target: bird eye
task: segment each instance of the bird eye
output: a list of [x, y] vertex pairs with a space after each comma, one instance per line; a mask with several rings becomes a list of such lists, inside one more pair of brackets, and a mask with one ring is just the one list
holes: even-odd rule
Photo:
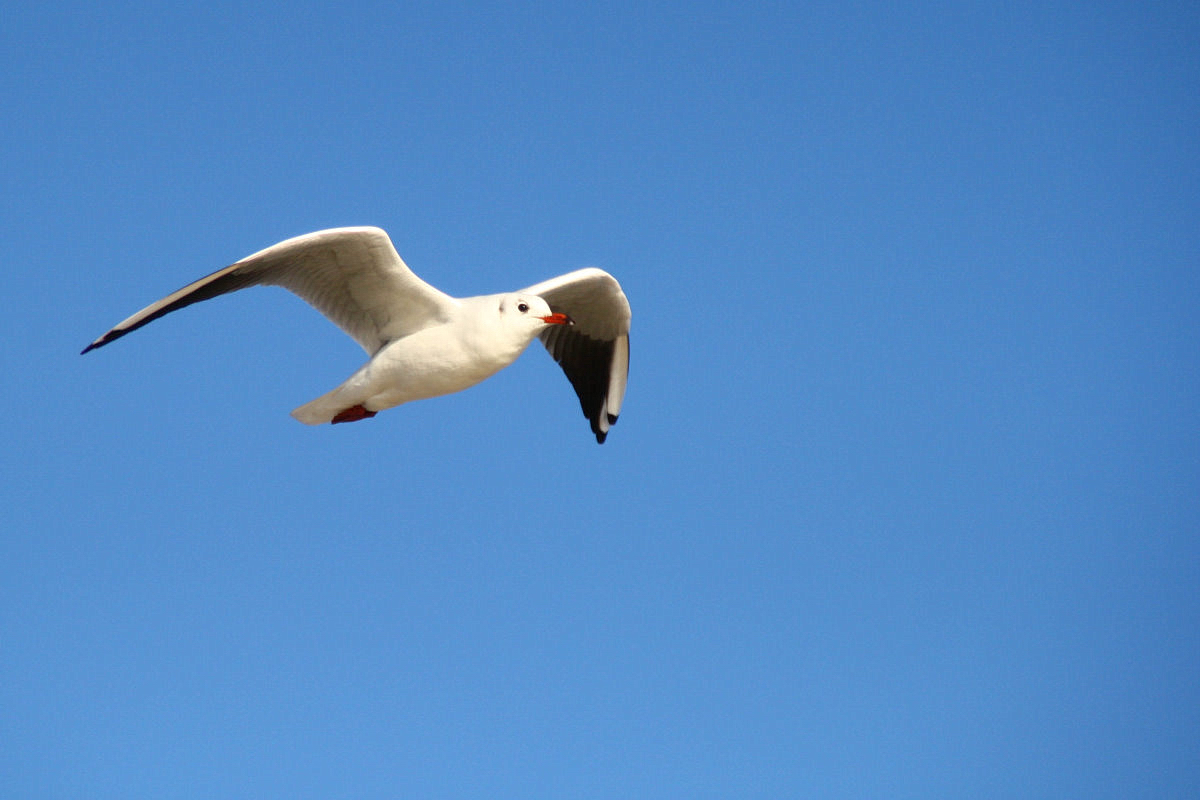
[[524, 303], [519, 303], [517, 307], [520, 313], [526, 313], [529, 309], [528, 304]]

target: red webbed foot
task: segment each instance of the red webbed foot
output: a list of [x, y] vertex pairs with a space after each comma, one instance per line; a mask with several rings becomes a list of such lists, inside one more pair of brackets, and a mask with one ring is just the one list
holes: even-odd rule
[[377, 412], [368, 410], [363, 405], [359, 404], [341, 411], [333, 417], [330, 424], [334, 424], [357, 421], [375, 416]]

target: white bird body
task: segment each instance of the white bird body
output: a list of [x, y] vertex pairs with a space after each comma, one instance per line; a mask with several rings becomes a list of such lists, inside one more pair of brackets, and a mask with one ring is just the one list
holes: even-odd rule
[[442, 324], [424, 329], [387, 344], [339, 387], [292, 412], [297, 420], [312, 425], [327, 423], [343, 410], [360, 404], [368, 411], [378, 412], [408, 402], [454, 393], [473, 386], [513, 363], [538, 334], [544, 324], [518, 326], [510, 324], [512, 317], [484, 313], [484, 307], [497, 308], [503, 295], [469, 298], [461, 302], [459, 312]]
[[292, 411], [293, 417], [307, 424], [355, 421], [407, 402], [439, 396], [469, 388], [511, 364], [535, 338], [540, 337], [572, 382], [598, 441], [602, 443], [620, 411], [628, 368], [629, 305], [615, 278], [596, 268], [578, 270], [517, 292], [455, 299], [422, 282], [401, 260], [384, 231], [376, 228], [344, 228], [321, 231], [280, 242], [195, 282], [130, 316], [84, 349], [86, 353], [181, 307], [252, 285], [281, 285], [302, 297], [350, 334], [370, 355], [368, 362], [332, 391]]

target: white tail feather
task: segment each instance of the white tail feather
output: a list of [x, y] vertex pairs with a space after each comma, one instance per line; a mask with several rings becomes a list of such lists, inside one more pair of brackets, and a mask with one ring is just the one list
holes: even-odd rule
[[328, 423], [340, 412], [354, 405], [354, 402], [347, 402], [342, 396], [342, 387], [339, 387], [293, 410], [290, 414], [300, 422], [310, 425], [318, 425]]

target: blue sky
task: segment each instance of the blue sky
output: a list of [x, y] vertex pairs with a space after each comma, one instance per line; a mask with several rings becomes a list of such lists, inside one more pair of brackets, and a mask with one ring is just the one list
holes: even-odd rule
[[[16, 4], [0, 29], [2, 182], [7, 423], [0, 455], [0, 781], [12, 797], [1181, 797], [1200, 791], [1200, 208], [1200, 15], [1191, 3], [699, 4]], [[634, 306], [631, 381], [622, 419], [598, 448], [564, 377], [538, 346], [490, 381], [458, 395], [401, 407], [355, 425], [307, 429], [287, 412], [339, 383], [363, 358], [355, 343], [286, 291], [258, 288], [187, 309], [83, 358], [78, 350], [124, 316], [193, 279], [286, 237], [330, 226], [381, 225], [415, 272], [453, 295], [510, 290], [589, 264], [614, 273]]]

